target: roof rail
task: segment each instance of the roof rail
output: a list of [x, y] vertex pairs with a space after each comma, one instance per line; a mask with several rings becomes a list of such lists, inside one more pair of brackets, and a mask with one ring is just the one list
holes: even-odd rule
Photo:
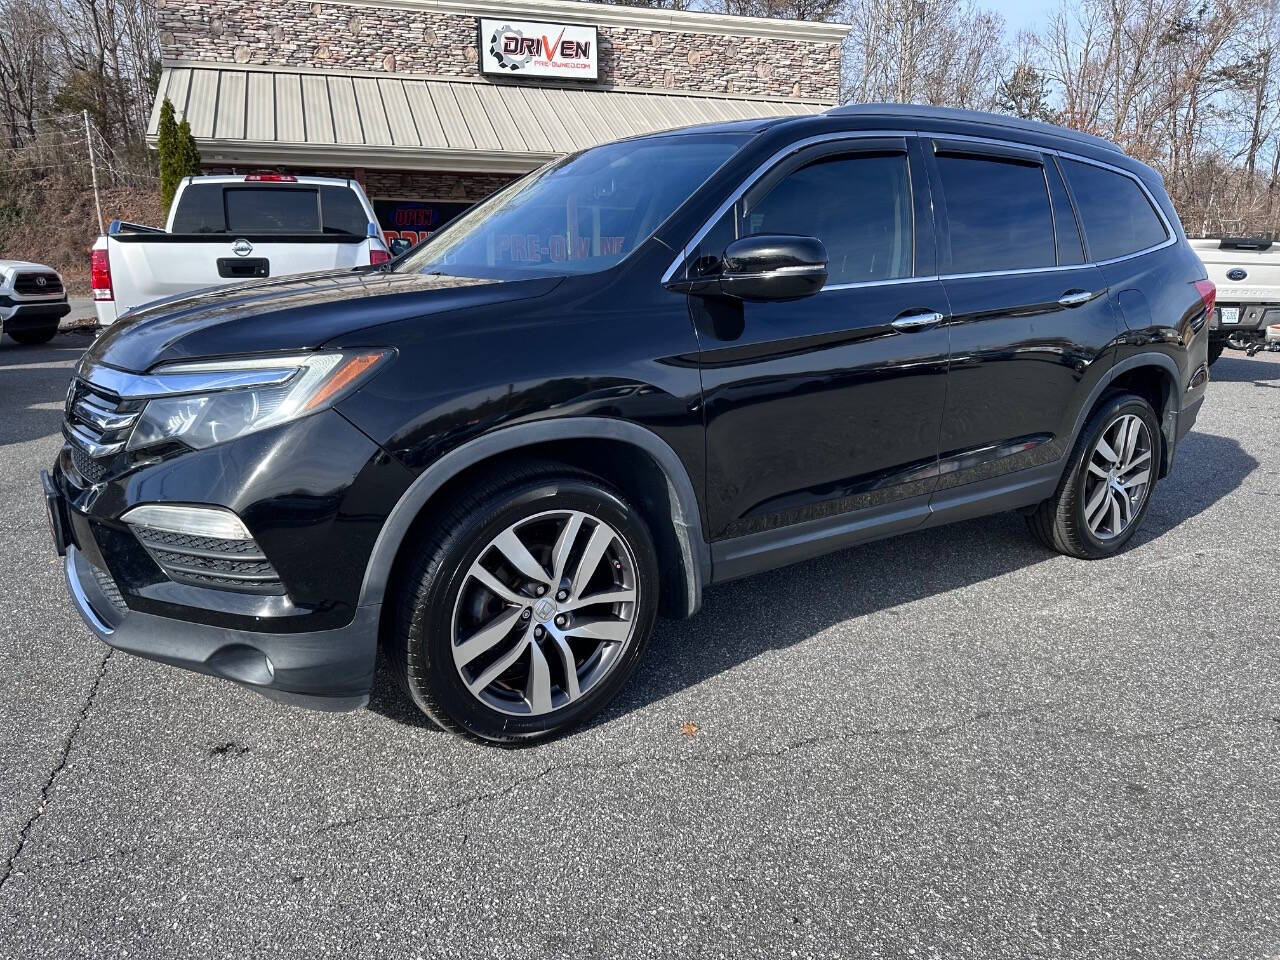
[[1006, 115], [962, 109], [914, 104], [888, 103], [866, 103], [839, 106], [826, 111], [826, 115], [837, 116], [864, 117], [886, 116], [938, 120], [952, 120], [1036, 133], [1066, 139], [1119, 153], [1124, 153], [1117, 145], [1100, 137], [1048, 123]]

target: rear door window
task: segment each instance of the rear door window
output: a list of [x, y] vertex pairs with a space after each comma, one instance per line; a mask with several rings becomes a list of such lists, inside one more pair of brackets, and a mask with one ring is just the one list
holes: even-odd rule
[[937, 167], [943, 193], [950, 248], [950, 264], [947, 270], [952, 273], [980, 273], [1052, 267], [1057, 263], [1054, 224], [1044, 171], [1040, 164], [1010, 158], [942, 153], [937, 156]]
[[765, 196], [746, 211], [739, 235], [784, 234], [816, 237], [825, 244], [828, 260], [828, 285], [896, 279], [912, 275], [912, 212], [907, 158], [904, 153], [843, 155], [825, 158], [786, 175]]
[[1142, 188], [1130, 177], [1092, 164], [1063, 158], [1062, 165], [1082, 221], [1090, 258], [1096, 262], [1133, 254], [1163, 243], [1168, 237], [1165, 227]]

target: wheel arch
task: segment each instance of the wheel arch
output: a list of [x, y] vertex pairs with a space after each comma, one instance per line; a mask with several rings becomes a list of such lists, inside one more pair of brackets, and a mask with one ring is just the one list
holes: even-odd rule
[[[597, 473], [635, 497], [634, 482], [665, 487], [637, 507], [645, 512], [660, 553], [674, 554], [678, 568], [664, 585], [664, 597], [664, 612], [674, 616], [690, 616], [700, 608], [703, 585], [710, 581], [711, 554], [703, 533], [699, 503], [692, 480], [679, 457], [667, 443], [651, 431], [632, 422], [599, 417], [573, 417], [502, 427], [455, 448], [425, 469], [405, 491], [384, 524], [367, 563], [360, 596], [360, 605], [380, 604], [384, 601], [405, 542], [415, 523], [427, 515], [438, 498], [448, 496], [450, 484], [471, 471], [497, 465], [514, 456], [551, 457]], [[603, 469], [582, 454], [593, 444], [604, 455], [612, 449], [635, 458], [629, 465], [635, 471]]]
[[1159, 477], [1165, 477], [1170, 469], [1177, 441], [1178, 420], [1182, 406], [1178, 367], [1173, 359], [1164, 353], [1149, 351], [1130, 356], [1116, 362], [1094, 387], [1079, 411], [1072, 436], [1072, 447], [1089, 417], [1109, 393], [1118, 390], [1127, 390], [1147, 399], [1157, 414], [1162, 434], [1162, 452]]

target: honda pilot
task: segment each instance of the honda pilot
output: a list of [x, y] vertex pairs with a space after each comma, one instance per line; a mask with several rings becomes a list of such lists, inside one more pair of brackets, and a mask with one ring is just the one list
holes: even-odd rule
[[132, 311], [97, 340], [78, 366], [65, 403], [65, 443], [43, 483], [73, 603], [97, 637], [121, 651], [235, 681], [275, 698], [336, 710], [367, 702], [379, 649], [412, 702], [443, 727], [489, 741], [533, 741], [579, 724], [613, 700], [641, 658], [658, 616], [693, 616], [707, 587], [862, 542], [1002, 511], [1020, 511], [1045, 547], [1083, 560], [1114, 555], [1133, 539], [1205, 396], [1212, 287], [1155, 172], [1101, 139], [1039, 123], [946, 109], [855, 105], [817, 115], [700, 126], [606, 144], [555, 161], [492, 196], [419, 247], [384, 264], [245, 284], [159, 302]]

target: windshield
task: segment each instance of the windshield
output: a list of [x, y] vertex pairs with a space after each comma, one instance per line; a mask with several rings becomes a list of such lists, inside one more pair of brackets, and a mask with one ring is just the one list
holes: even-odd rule
[[659, 137], [603, 145], [554, 162], [510, 186], [473, 209], [394, 266], [397, 272], [418, 272], [501, 279], [596, 272], [614, 265], [650, 237], [671, 213], [748, 139], [747, 135], [698, 134]]

